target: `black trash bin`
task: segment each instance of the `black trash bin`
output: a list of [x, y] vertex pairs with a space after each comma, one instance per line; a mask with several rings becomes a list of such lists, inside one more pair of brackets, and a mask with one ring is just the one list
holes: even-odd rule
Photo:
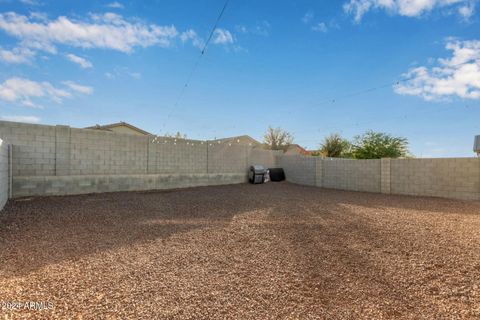
[[281, 181], [285, 180], [285, 174], [283, 168], [269, 168], [270, 177], [270, 181]]
[[250, 167], [248, 175], [249, 182], [253, 184], [259, 184], [264, 183], [265, 176], [266, 172], [266, 169], [261, 165], [254, 165]]

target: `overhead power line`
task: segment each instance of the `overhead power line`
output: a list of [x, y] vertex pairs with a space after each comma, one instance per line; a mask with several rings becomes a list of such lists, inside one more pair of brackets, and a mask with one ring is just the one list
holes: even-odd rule
[[184, 84], [181, 89], [179, 94], [171, 110], [167, 116], [165, 120], [163, 125], [162, 130], [165, 129], [166, 124], [181, 101], [190, 82], [193, 76], [199, 65], [202, 58], [205, 54], [209, 44], [219, 24], [230, 1], [231, 0], [226, 0], [218, 16], [203, 47], [192, 68], [189, 73], [187, 78]]
[[[348, 98], [356, 96], [361, 95], [375, 91], [401, 84], [399, 83], [407, 82], [416, 78], [416, 76], [413, 76], [402, 79], [396, 80], [397, 81], [387, 83], [358, 91], [347, 93], [330, 98], [326, 98], [321, 100], [311, 107], [315, 107], [327, 102], [335, 103], [336, 101], [344, 98]], [[462, 63], [456, 64], [447, 67], [453, 68], [472, 63], [472, 60], [469, 60]]]

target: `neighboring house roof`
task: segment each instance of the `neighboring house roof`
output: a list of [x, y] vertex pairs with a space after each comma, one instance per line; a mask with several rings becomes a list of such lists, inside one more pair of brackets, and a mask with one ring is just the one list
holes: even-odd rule
[[297, 144], [290, 144], [285, 151], [285, 154], [294, 154], [311, 155], [312, 153], [312, 151], [307, 150], [299, 145]]
[[97, 125], [89, 127], [84, 128], [87, 129], [92, 129], [110, 131], [114, 132], [118, 132], [120, 128], [125, 128], [128, 130], [126, 131], [121, 131], [125, 133], [130, 133], [129, 130], [132, 131], [131, 133], [143, 135], [150, 135], [152, 134], [148, 132], [130, 124], [122, 121], [122, 122], [115, 123], [104, 125]]
[[244, 135], [240, 136], [230, 137], [219, 139], [212, 140], [216, 142], [227, 143], [234, 143], [244, 145], [252, 145], [256, 146], [261, 145], [261, 143], [253, 138], [247, 135]]

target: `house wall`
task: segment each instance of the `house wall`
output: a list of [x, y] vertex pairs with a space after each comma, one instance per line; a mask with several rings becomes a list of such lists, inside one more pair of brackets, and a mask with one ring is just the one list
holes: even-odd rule
[[0, 136], [8, 143], [13, 145], [13, 197], [36, 195], [69, 194], [112, 191], [173, 188], [204, 185], [239, 183], [246, 181], [248, 167], [252, 164], [262, 164], [268, 167], [276, 166], [276, 158], [278, 152], [253, 148], [249, 146], [205, 141], [122, 134], [99, 130], [71, 128], [67, 126], [50, 126], [0, 121]]
[[108, 129], [116, 133], [120, 133], [129, 134], [140, 136], [145, 136], [145, 134], [138, 131], [130, 128], [126, 126], [121, 125], [117, 126]]
[[480, 158], [420, 159], [387, 159], [375, 160], [324, 159], [318, 157], [282, 155], [278, 160], [279, 166], [284, 167], [287, 181], [304, 185], [314, 185], [320, 187], [345, 190], [373, 192], [379, 192], [387, 194], [397, 194], [440, 197], [469, 200], [480, 200]]

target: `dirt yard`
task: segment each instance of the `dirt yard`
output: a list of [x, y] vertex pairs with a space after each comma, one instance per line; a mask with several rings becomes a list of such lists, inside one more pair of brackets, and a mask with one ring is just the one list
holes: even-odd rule
[[[237, 185], [154, 192], [138, 192], [24, 199], [10, 202], [0, 216], [0, 318], [98, 318], [189, 319], [261, 319], [296, 318], [301, 319], [416, 318], [480, 318], [480, 203], [327, 190], [284, 183], [270, 183], [265, 185]], [[26, 302], [44, 302], [44, 309], [20, 305]]]

